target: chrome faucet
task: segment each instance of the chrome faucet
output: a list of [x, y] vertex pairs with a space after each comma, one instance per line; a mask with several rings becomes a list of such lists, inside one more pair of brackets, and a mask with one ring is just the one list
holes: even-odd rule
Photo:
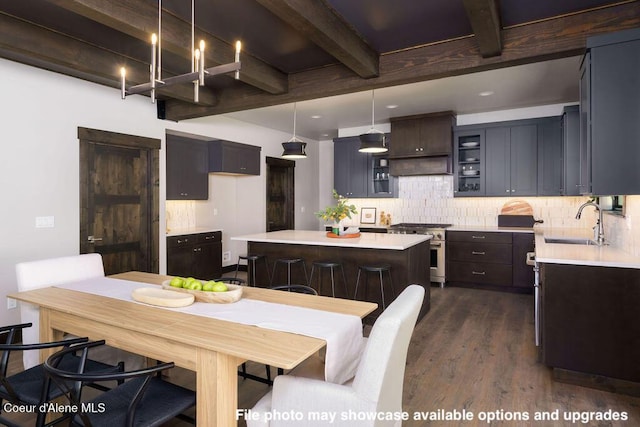
[[581, 218], [582, 210], [587, 206], [593, 206], [598, 212], [598, 219], [595, 227], [593, 227], [594, 231], [594, 238], [598, 245], [603, 245], [605, 240], [604, 235], [603, 219], [603, 215], [602, 210], [598, 204], [592, 201], [588, 201], [580, 206], [576, 216], [576, 220]]

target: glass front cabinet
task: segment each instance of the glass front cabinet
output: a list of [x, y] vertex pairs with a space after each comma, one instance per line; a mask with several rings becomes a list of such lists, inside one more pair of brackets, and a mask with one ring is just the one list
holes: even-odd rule
[[481, 196], [485, 195], [485, 177], [483, 167], [485, 163], [484, 155], [485, 151], [485, 129], [459, 131], [454, 133], [454, 161], [455, 165], [454, 180], [454, 197], [464, 197]]
[[397, 190], [393, 189], [396, 179], [389, 174], [389, 160], [387, 154], [377, 155], [371, 155], [371, 173], [370, 180], [372, 184], [370, 191], [370, 197], [396, 197]]

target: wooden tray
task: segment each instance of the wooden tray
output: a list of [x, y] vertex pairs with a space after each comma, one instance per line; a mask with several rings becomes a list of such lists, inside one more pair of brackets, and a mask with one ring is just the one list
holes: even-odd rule
[[232, 303], [241, 299], [242, 295], [242, 286], [230, 284], [226, 284], [229, 290], [225, 292], [207, 292], [173, 287], [169, 284], [171, 280], [166, 280], [162, 282], [162, 288], [173, 291], [190, 294], [194, 296], [196, 301], [208, 303]]
[[131, 295], [134, 300], [140, 302], [152, 305], [166, 307], [184, 307], [193, 304], [195, 297], [192, 295], [180, 292], [176, 292], [172, 290], [161, 289], [157, 288], [144, 287], [133, 290]]
[[336, 235], [335, 233], [331, 232], [327, 232], [326, 235], [327, 237], [334, 238], [356, 238], [360, 237], [361, 233], [360, 232], [356, 233], [341, 235]]

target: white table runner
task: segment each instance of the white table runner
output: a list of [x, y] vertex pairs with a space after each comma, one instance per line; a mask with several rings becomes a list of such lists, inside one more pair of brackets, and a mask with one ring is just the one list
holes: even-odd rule
[[[176, 311], [274, 330], [289, 332], [326, 340], [325, 380], [330, 382], [342, 384], [354, 376], [359, 362], [363, 344], [362, 323], [360, 317], [318, 310], [243, 298], [233, 304], [220, 304], [196, 302], [190, 306], [178, 308], [158, 308]], [[60, 288], [93, 294], [143, 304], [133, 300], [131, 294], [134, 289], [145, 287], [157, 288], [157, 285], [104, 277], [55, 286]]]

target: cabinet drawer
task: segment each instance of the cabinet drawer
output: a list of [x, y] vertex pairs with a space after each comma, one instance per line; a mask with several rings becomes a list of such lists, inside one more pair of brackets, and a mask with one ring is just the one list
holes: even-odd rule
[[511, 265], [513, 252], [510, 244], [487, 243], [465, 242], [450, 242], [448, 246], [447, 258], [452, 261], [475, 262], [483, 262], [505, 264]]
[[511, 286], [512, 278], [512, 270], [511, 265], [501, 264], [462, 262], [449, 261], [448, 264], [447, 276], [449, 281], [497, 285], [502, 286]]
[[173, 236], [167, 237], [167, 247], [180, 247], [192, 245], [196, 244], [196, 235], [180, 235], [178, 236]]
[[195, 240], [197, 244], [204, 243], [208, 243], [221, 242], [221, 232], [217, 231], [218, 232], [203, 233], [195, 235], [196, 240]]
[[467, 242], [490, 243], [499, 243], [512, 244], [512, 233], [506, 232], [484, 232], [452, 231], [446, 231], [446, 240], [454, 242]]

